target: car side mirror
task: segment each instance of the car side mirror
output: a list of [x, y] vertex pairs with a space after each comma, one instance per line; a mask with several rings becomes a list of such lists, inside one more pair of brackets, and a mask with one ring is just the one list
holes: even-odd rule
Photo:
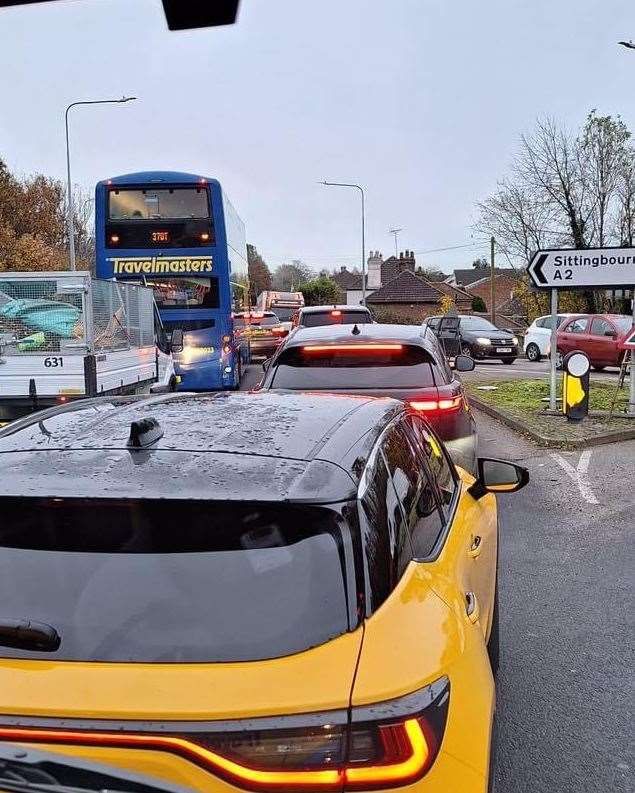
[[463, 372], [473, 371], [475, 368], [475, 361], [471, 357], [464, 355], [457, 355], [454, 362], [454, 368], [456, 371]]
[[467, 491], [477, 500], [487, 493], [509, 493], [518, 491], [529, 482], [529, 473], [526, 468], [510, 462], [493, 458], [477, 458], [477, 479]]
[[272, 360], [272, 358], [268, 358], [262, 362], [262, 369], [264, 373], [268, 373], [267, 372], [270, 367]]
[[182, 329], [176, 328], [172, 333], [170, 348], [172, 353], [179, 353], [183, 351], [184, 345], [184, 335]]
[[617, 338], [617, 333], [615, 330], [611, 329], [607, 329], [604, 334], [606, 337]]

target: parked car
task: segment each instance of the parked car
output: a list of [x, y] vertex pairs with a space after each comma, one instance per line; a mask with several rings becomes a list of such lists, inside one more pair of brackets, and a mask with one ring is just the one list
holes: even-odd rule
[[[462, 383], [450, 368], [435, 335], [420, 326], [371, 324], [297, 328], [268, 364], [260, 387], [265, 390], [278, 389], [298, 391], [325, 391], [368, 396], [386, 396], [403, 400], [412, 411], [426, 416], [446, 443], [457, 463], [471, 471], [475, 470], [477, 439], [475, 422]], [[461, 372], [475, 368], [472, 359], [459, 355], [454, 366]]]
[[[547, 315], [535, 319], [528, 328], [524, 337], [523, 350], [527, 359], [534, 362], [540, 361], [542, 357], [549, 356], [550, 352], [551, 332], [551, 323], [552, 319], [551, 315]], [[559, 327], [563, 321], [575, 315], [570, 313], [561, 313], [557, 315], [557, 322], [556, 327]]]
[[288, 335], [289, 331], [281, 322], [276, 314], [270, 311], [252, 311], [234, 313], [234, 326], [235, 334], [239, 337], [248, 339], [251, 355], [268, 357], [275, 351], [284, 337]]
[[574, 350], [581, 350], [587, 354], [594, 370], [601, 371], [608, 366], [620, 367], [626, 352], [619, 347], [619, 343], [633, 327], [633, 321], [631, 317], [625, 315], [609, 314], [585, 314], [575, 316], [559, 327], [557, 337], [557, 365], [561, 368], [564, 355]]
[[370, 311], [366, 306], [344, 305], [311, 306], [301, 308], [293, 316], [293, 327], [313, 327], [325, 325], [360, 324], [372, 323], [374, 319]]
[[[471, 315], [459, 315], [460, 350], [463, 355], [472, 357], [476, 360], [491, 359], [499, 359], [505, 364], [513, 364], [518, 354], [519, 339], [508, 329], [500, 329], [484, 318]], [[436, 331], [438, 331], [442, 316], [433, 316], [424, 320], [424, 324]]]
[[[424, 419], [394, 400], [312, 394], [219, 394], [215, 396], [180, 393], [168, 399], [95, 399], [40, 413], [0, 431], [0, 591], [3, 599], [0, 620], [0, 740], [20, 744], [19, 761], [34, 747], [104, 763], [113, 768], [137, 769], [197, 791], [279, 791], [406, 790], [416, 793], [486, 793], [490, 776], [499, 640], [497, 493], [517, 490], [529, 480], [526, 469], [498, 460], [479, 459], [477, 479], [454, 469], [441, 441]], [[12, 788], [44, 790], [37, 775], [15, 768]], [[133, 781], [115, 780], [103, 786], [141, 790]]]

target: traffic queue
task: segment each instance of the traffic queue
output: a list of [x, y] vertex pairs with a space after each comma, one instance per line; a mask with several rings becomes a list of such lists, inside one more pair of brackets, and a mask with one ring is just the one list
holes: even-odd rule
[[151, 775], [153, 779], [199, 791], [369, 791], [400, 789], [421, 793], [485, 793], [490, 789], [496, 730], [495, 676], [499, 663], [498, 527], [496, 494], [516, 492], [528, 482], [527, 469], [501, 460], [478, 458], [475, 422], [458, 373], [474, 369], [473, 358], [457, 354], [451, 367], [431, 327], [376, 324], [364, 306], [300, 308], [285, 335], [272, 311], [234, 317], [256, 353], [268, 353], [259, 387], [248, 393], [175, 393], [101, 397], [48, 408], [0, 429], [0, 475], [7, 484], [0, 499], [0, 589], [4, 605], [0, 626], [0, 687], [4, 693], [0, 739]]

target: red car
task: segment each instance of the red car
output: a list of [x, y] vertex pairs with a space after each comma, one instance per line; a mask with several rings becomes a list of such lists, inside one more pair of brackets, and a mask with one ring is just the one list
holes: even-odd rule
[[563, 357], [569, 352], [576, 350], [581, 350], [587, 354], [594, 370], [601, 371], [608, 366], [620, 367], [626, 350], [620, 349], [619, 342], [629, 332], [633, 325], [632, 318], [624, 315], [610, 314], [586, 314], [572, 317], [560, 326], [557, 333], [557, 364], [561, 367]]

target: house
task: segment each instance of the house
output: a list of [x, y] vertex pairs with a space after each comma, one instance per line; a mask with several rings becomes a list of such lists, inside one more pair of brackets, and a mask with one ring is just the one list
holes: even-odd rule
[[428, 282], [433, 287], [443, 294], [452, 299], [459, 313], [471, 313], [472, 307], [473, 296], [470, 292], [443, 282], [438, 282]]
[[440, 308], [440, 302], [443, 293], [421, 278], [408, 268], [403, 270], [389, 282], [373, 292], [366, 301], [379, 321], [419, 324], [426, 317], [439, 312]]
[[[494, 294], [495, 310], [499, 311], [499, 306], [513, 299], [514, 293], [518, 286], [518, 274], [512, 269], [494, 276]], [[489, 275], [472, 283], [469, 287], [469, 291], [472, 295], [481, 297], [486, 307], [487, 312], [491, 310], [491, 279]]]
[[[362, 274], [355, 271], [350, 271], [343, 265], [339, 271], [330, 276], [332, 280], [336, 282], [340, 290], [341, 294], [340, 302], [351, 305], [357, 305], [361, 303], [363, 294], [362, 289]], [[367, 295], [369, 294], [367, 287]]]
[[[464, 288], [470, 287], [477, 282], [485, 278], [491, 277], [491, 273], [490, 268], [482, 269], [473, 267], [465, 269], [454, 269], [452, 274], [445, 280], [445, 283]], [[516, 272], [511, 268], [494, 268], [496, 276], [500, 274], [504, 275]]]

